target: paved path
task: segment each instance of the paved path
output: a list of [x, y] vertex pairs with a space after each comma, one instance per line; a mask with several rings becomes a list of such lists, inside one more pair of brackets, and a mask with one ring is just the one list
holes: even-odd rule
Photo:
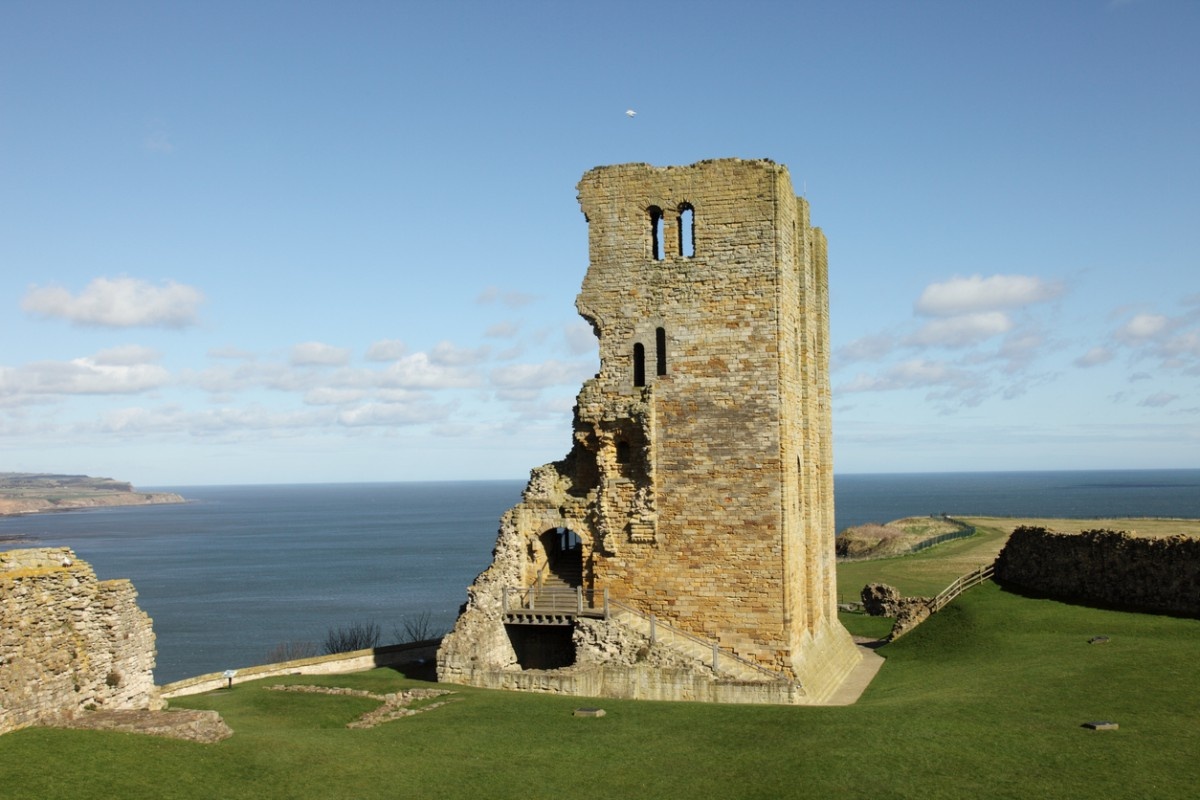
[[885, 661], [883, 657], [877, 654], [874, 649], [866, 644], [876, 644], [875, 640], [868, 639], [861, 637], [854, 637], [855, 642], [862, 657], [861, 661], [850, 673], [839, 688], [824, 702], [818, 705], [835, 706], [844, 706], [856, 703], [865, 689], [872, 681]]

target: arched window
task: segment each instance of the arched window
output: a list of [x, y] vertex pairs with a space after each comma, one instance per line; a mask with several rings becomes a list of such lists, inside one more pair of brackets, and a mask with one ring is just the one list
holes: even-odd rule
[[645, 386], [645, 349], [643, 344], [635, 342], [633, 351], [634, 387], [641, 387]]
[[694, 207], [689, 203], [684, 203], [679, 206], [677, 219], [679, 252], [684, 258], [693, 258], [695, 253]]
[[663, 376], [667, 375], [666, 354], [666, 336], [664, 328], [660, 327], [656, 329], [656, 375]]
[[664, 256], [663, 225], [663, 212], [658, 206], [649, 206], [648, 211], [650, 223], [651, 246], [652, 256], [654, 260], [663, 260]]

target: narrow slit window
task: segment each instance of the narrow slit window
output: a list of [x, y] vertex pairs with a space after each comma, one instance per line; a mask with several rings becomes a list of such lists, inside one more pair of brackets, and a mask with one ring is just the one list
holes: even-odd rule
[[651, 206], [648, 210], [650, 223], [651, 245], [652, 256], [655, 261], [663, 260], [664, 256], [663, 225], [663, 213], [661, 209], [656, 206]]
[[656, 329], [656, 373], [659, 377], [667, 375], [666, 352], [666, 336], [664, 328], [660, 327]]
[[695, 254], [694, 208], [691, 204], [685, 203], [679, 206], [677, 219], [678, 227], [678, 233], [679, 253], [685, 258], [692, 258]]
[[643, 344], [635, 342], [633, 351], [634, 387], [642, 387], [646, 385], [645, 372], [645, 348]]
[[624, 440], [618, 440], [616, 443], [616, 453], [617, 463], [622, 465], [630, 463], [630, 445], [628, 441]]

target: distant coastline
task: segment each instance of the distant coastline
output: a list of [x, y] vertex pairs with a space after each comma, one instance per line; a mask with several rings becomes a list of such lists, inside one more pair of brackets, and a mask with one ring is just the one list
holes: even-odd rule
[[[0, 473], [0, 517], [95, 508], [185, 503], [183, 496], [168, 492], [139, 492], [131, 484], [107, 478], [97, 478], [81, 475], [26, 473]], [[21, 541], [11, 537], [2, 541]]]

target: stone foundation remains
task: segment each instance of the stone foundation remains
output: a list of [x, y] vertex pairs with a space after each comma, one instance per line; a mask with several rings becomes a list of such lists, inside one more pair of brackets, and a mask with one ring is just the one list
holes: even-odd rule
[[60, 722], [88, 710], [161, 709], [162, 705], [153, 681], [155, 650], [151, 619], [136, 605], [136, 591], [128, 580], [97, 581], [94, 571], [67, 547], [6, 551], [0, 555], [0, 734], [29, 725]]
[[438, 652], [440, 681], [600, 696], [741, 702], [819, 702], [833, 692], [861, 657], [836, 616], [826, 239], [809, 221], [808, 204], [794, 194], [786, 168], [772, 162], [727, 159], [663, 168], [632, 164], [592, 169], [579, 181], [579, 200], [589, 226], [589, 265], [576, 306], [599, 338], [600, 371], [583, 385], [575, 408], [572, 449], [564, 460], [534, 469], [520, 503], [502, 517], [492, 565], [470, 586], [464, 612]]

